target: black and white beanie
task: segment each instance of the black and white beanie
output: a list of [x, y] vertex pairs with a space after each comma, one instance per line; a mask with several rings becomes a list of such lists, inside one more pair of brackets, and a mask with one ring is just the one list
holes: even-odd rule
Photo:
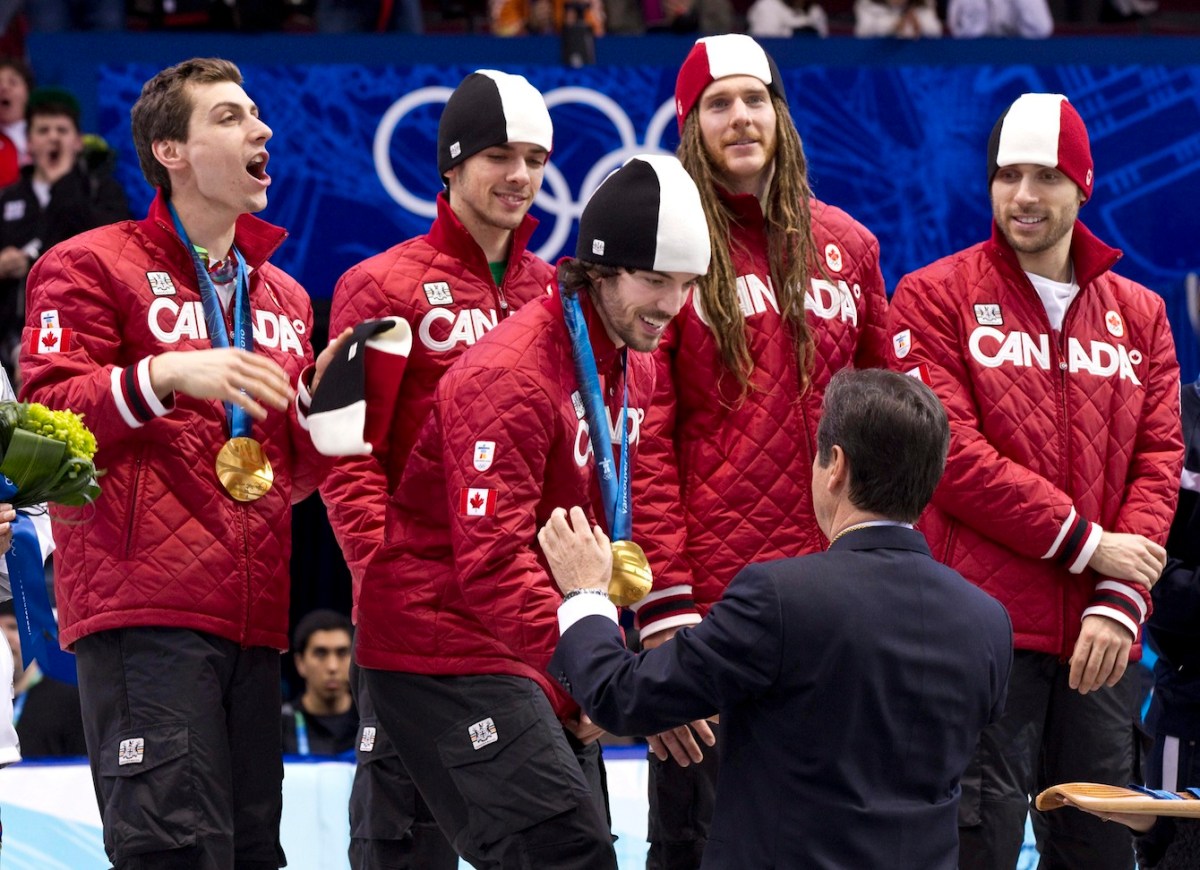
[[705, 274], [708, 270], [711, 253], [708, 226], [695, 182], [674, 156], [645, 154], [632, 157], [604, 180], [586, 204], [580, 220], [576, 257], [586, 262], [644, 270]]
[[542, 94], [522, 76], [493, 70], [482, 69], [468, 75], [450, 96], [440, 119], [438, 133], [438, 171], [444, 177], [447, 171], [473, 155], [487, 148], [511, 142], [527, 142], [552, 151], [552, 123]]
[[1058, 169], [1079, 187], [1085, 201], [1091, 197], [1094, 184], [1093, 164], [1087, 130], [1081, 117], [1065, 96], [1060, 94], [1028, 93], [1019, 97], [998, 119], [990, 136], [988, 154], [988, 175], [989, 185], [1000, 167], [1022, 164], [1045, 166]]
[[412, 329], [402, 317], [391, 317], [359, 324], [327, 367], [312, 399], [306, 422], [313, 444], [322, 455], [337, 456], [368, 454], [379, 451], [391, 423], [403, 374], [412, 345]]

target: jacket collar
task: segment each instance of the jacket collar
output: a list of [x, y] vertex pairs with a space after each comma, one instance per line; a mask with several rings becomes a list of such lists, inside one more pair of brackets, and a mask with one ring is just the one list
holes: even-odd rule
[[718, 196], [725, 205], [729, 208], [735, 222], [748, 229], [762, 228], [765, 224], [765, 217], [761, 204], [756, 196], [749, 194], [737, 194], [717, 185], [715, 189]]
[[851, 531], [839, 538], [831, 544], [829, 551], [887, 549], [897, 549], [914, 551], [927, 556], [931, 555], [926, 539], [922, 533], [914, 529], [903, 526], [882, 525], [868, 527]]
[[[593, 303], [590, 293], [585, 292], [580, 295], [581, 307], [589, 333], [589, 340], [596, 363], [597, 369], [602, 374], [610, 371], [620, 363], [620, 349], [611, 340]], [[564, 334], [566, 330], [561, 291], [557, 291], [545, 302], [555, 316], [558, 322], [563, 323]]]
[[[442, 191], [437, 198], [437, 217], [426, 238], [432, 246], [461, 260], [474, 273], [491, 280], [490, 266], [482, 250], [450, 205], [446, 191]], [[520, 260], [527, 248], [528, 243], [538, 224], [537, 220], [527, 213], [518, 227], [513, 231], [508, 258], [509, 269]]]
[[[1074, 267], [1075, 279], [1080, 288], [1084, 288], [1113, 267], [1122, 255], [1122, 251], [1109, 246], [1101, 241], [1077, 219], [1073, 229], [1070, 256]], [[1015, 252], [1004, 237], [997, 224], [993, 220], [991, 240], [984, 244], [989, 253], [1018, 274], [1024, 274]]]
[[[243, 214], [237, 220], [235, 227], [234, 244], [242, 254], [249, 266], [255, 269], [261, 267], [278, 248], [287, 237], [287, 231], [249, 214]], [[182, 261], [191, 267], [191, 257], [176, 232], [167, 201], [160, 187], [151, 205], [147, 217], [140, 223], [147, 234], [156, 240], [173, 257], [177, 252]]]

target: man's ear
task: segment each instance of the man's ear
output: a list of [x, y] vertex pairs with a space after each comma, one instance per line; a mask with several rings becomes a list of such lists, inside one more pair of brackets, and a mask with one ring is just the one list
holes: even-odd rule
[[176, 140], [157, 140], [152, 143], [152, 152], [158, 162], [164, 166], [168, 171], [182, 169], [184, 162], [182, 154], [182, 143]]
[[848, 480], [848, 466], [843, 449], [835, 443], [831, 449], [829, 468], [828, 486], [831, 493], [835, 493], [844, 487]]

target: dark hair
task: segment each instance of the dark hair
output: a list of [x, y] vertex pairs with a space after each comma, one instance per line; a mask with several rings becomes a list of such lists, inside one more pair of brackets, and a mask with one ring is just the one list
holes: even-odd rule
[[0, 70], [6, 69], [10, 69], [17, 73], [23, 80], [28, 91], [32, 91], [35, 85], [35, 79], [31, 68], [25, 61], [19, 58], [11, 56], [0, 56]]
[[938, 397], [915, 377], [879, 369], [860, 370], [844, 369], [835, 374], [827, 388], [817, 434], [818, 461], [822, 468], [830, 463], [834, 444], [841, 447], [849, 466], [849, 498], [855, 507], [903, 522], [915, 522], [928, 503], [942, 475], [949, 446], [950, 433], [946, 413]]
[[78, 101], [71, 92], [62, 88], [46, 87], [38, 89], [31, 93], [27, 104], [25, 116], [28, 125], [31, 126], [35, 117], [69, 117], [78, 133], [80, 129], [80, 107]]
[[152, 149], [154, 142], [167, 140], [187, 142], [193, 101], [186, 87], [191, 84], [210, 84], [228, 81], [240, 85], [243, 80], [239, 68], [230, 61], [217, 58], [194, 58], [159, 72], [144, 85], [140, 96], [131, 109], [132, 136], [144, 176], [151, 186], [163, 188], [165, 193], [170, 194], [170, 179], [166, 169], [155, 157]]
[[614, 277], [623, 271], [632, 273], [634, 270], [610, 265], [593, 263], [577, 258], [564, 258], [557, 264], [557, 274], [560, 291], [564, 295], [574, 295], [583, 290], [588, 290], [595, 287], [597, 279], [604, 279]]
[[316, 609], [305, 615], [296, 626], [293, 636], [293, 652], [303, 655], [313, 634], [319, 631], [327, 631], [340, 630], [345, 631], [352, 639], [353, 635], [353, 625], [350, 619], [345, 614], [329, 609]]

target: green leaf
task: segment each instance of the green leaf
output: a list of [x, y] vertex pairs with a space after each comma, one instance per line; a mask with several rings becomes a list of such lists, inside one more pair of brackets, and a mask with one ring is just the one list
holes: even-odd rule
[[3, 458], [0, 462], [0, 472], [13, 481], [23, 495], [30, 490], [39, 489], [53, 481], [58, 474], [66, 451], [66, 445], [62, 442], [17, 428], [12, 434]]

